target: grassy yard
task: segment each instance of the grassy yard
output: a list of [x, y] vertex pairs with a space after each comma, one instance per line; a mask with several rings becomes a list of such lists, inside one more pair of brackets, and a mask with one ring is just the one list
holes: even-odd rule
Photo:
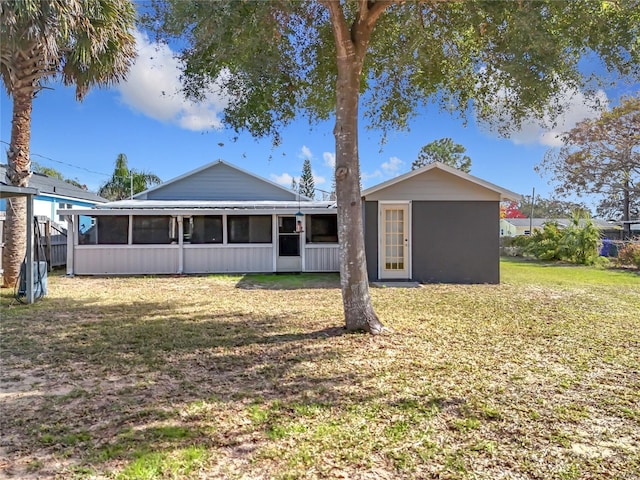
[[428, 285], [416, 289], [372, 288], [376, 310], [390, 330], [380, 337], [342, 334], [341, 298], [336, 275], [109, 278], [69, 278], [52, 274], [47, 298], [32, 306], [13, 305], [8, 291], [1, 294], [0, 447], [0, 478], [55, 478], [170, 479], [193, 478], [256, 479], [322, 478], [379, 479], [640, 479], [640, 277], [635, 273], [504, 261], [501, 285]]

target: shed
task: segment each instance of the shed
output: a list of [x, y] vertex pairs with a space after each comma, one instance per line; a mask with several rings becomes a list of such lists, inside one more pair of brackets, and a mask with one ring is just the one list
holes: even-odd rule
[[364, 206], [365, 246], [369, 280], [410, 280], [426, 283], [499, 283], [499, 209], [501, 201], [517, 201], [521, 198], [518, 194], [441, 163], [433, 163], [367, 189], [363, 193]]

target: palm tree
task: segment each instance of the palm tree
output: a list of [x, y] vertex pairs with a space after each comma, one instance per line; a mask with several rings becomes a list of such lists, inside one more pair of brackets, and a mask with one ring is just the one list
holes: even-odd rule
[[[76, 99], [81, 100], [93, 85], [110, 85], [124, 78], [135, 57], [135, 40], [132, 33], [136, 17], [135, 7], [130, 0], [1, 0], [0, 5], [0, 76], [9, 96], [13, 98], [13, 113], [10, 145], [7, 154], [7, 179], [14, 186], [28, 186], [31, 165], [29, 152], [32, 104], [34, 98], [42, 89], [47, 80], [58, 78], [66, 85], [76, 85]], [[4, 286], [12, 286], [16, 281], [26, 245], [26, 203], [24, 199], [10, 199], [6, 213], [7, 238], [3, 252]]]
[[101, 186], [98, 192], [99, 195], [110, 200], [120, 200], [132, 197], [135, 194], [143, 191], [150, 187], [161, 183], [161, 179], [155, 174], [129, 169], [126, 155], [121, 153], [116, 159], [114, 172], [109, 180]]

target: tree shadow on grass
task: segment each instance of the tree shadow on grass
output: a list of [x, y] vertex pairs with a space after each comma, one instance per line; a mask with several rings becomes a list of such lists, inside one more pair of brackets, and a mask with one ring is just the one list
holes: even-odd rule
[[[270, 427], [265, 424], [256, 429], [252, 423], [229, 430], [219, 437], [189, 421], [182, 409], [186, 406], [207, 402], [213, 404], [218, 416], [246, 415], [247, 410], [276, 401], [283, 405], [306, 404], [339, 406], [354, 399], [344, 394], [363, 380], [358, 372], [341, 363], [341, 345], [345, 342], [361, 342], [362, 336], [346, 336], [343, 328], [323, 325], [314, 329], [300, 327], [296, 322], [305, 312], [293, 310], [279, 315], [257, 315], [240, 310], [218, 313], [184, 314], [190, 309], [187, 301], [174, 308], [164, 303], [139, 301], [124, 305], [101, 305], [99, 297], [73, 303], [52, 300], [35, 311], [26, 309], [3, 322], [3, 366], [0, 378], [2, 388], [0, 429], [6, 437], [8, 474], [19, 477], [31, 468], [43, 477], [61, 475], [80, 467], [98, 472], [109, 470], [109, 465], [132, 462], [149, 452], [168, 452], [201, 444], [208, 448], [245, 448], [247, 434], [259, 443]], [[39, 458], [51, 459], [33, 462], [34, 451]], [[177, 428], [170, 436], [163, 428]]]
[[251, 290], [255, 289], [278, 290], [317, 289], [331, 289], [340, 288], [340, 278], [338, 273], [293, 273], [279, 274], [249, 274], [243, 275], [241, 279], [236, 285], [237, 288]]

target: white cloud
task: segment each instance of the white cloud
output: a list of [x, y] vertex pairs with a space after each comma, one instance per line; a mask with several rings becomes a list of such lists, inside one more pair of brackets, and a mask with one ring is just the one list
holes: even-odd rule
[[[563, 133], [571, 129], [581, 121], [598, 117], [603, 109], [608, 106], [608, 98], [604, 91], [598, 90], [593, 97], [588, 97], [582, 92], [572, 88], [567, 88], [557, 100], [559, 105], [563, 106], [562, 112], [555, 119], [548, 115], [541, 119], [525, 119], [518, 130], [510, 133], [508, 138], [517, 145], [528, 144], [539, 144], [550, 147], [557, 147], [562, 145], [560, 137]], [[496, 100], [500, 103], [500, 94]]]
[[361, 172], [361, 179], [364, 183], [365, 182], [372, 179], [379, 178], [383, 176], [382, 172], [379, 170], [375, 170], [375, 171], [371, 173], [365, 172]]
[[326, 183], [326, 178], [322, 176], [317, 174], [316, 172], [312, 171], [312, 175], [314, 180], [314, 184], [317, 186]]
[[220, 89], [214, 86], [202, 102], [196, 103], [186, 99], [181, 91], [180, 76], [181, 72], [179, 60], [174, 57], [174, 52], [165, 44], [151, 43], [145, 33], [134, 31], [137, 44], [138, 56], [128, 75], [127, 80], [120, 83], [117, 87], [123, 101], [133, 109], [157, 120], [174, 123], [184, 129], [196, 131], [221, 128], [222, 124], [219, 115], [228, 103]]
[[335, 164], [336, 160], [335, 153], [329, 152], [323, 152], [323, 158], [325, 166], [332, 167], [330, 168], [335, 168]]
[[[271, 180], [278, 184], [279, 184], [288, 188], [290, 188], [294, 177], [289, 174], [285, 172], [280, 175], [275, 174], [271, 174], [270, 176]], [[298, 181], [298, 179], [295, 180]]]
[[390, 157], [388, 162], [381, 163], [381, 168], [385, 175], [390, 176], [398, 176], [401, 166], [405, 163], [397, 157]]
[[313, 155], [310, 149], [305, 145], [303, 145], [298, 156], [298, 158], [303, 159], [307, 159], [311, 160], [313, 157]]

